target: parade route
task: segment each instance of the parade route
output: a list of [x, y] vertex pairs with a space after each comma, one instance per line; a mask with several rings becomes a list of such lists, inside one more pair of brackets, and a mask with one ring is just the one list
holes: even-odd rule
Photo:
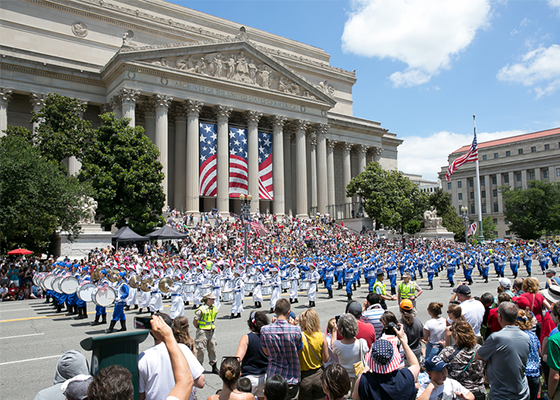
[[[58, 358], [65, 352], [71, 349], [79, 349], [90, 361], [91, 353], [81, 349], [79, 342], [90, 335], [104, 335], [108, 325], [91, 326], [95, 312], [93, 303], [88, 303], [88, 320], [75, 320], [73, 316], [53, 312], [53, 307], [42, 299], [32, 300], [0, 303], [0, 398], [4, 400], [33, 399], [38, 391], [52, 385]], [[240, 319], [229, 320], [231, 303], [223, 303], [216, 322], [218, 364], [224, 355], [235, 355], [240, 337], [248, 332], [246, 321], [250, 312], [254, 310], [252, 299], [246, 296], [244, 303], [245, 311]], [[430, 301], [438, 301], [444, 304], [444, 311], [452, 293], [447, 280], [442, 274], [434, 279], [434, 290], [428, 290], [427, 278], [417, 280], [424, 292], [417, 300], [418, 316], [423, 323], [429, 318], [426, 309]], [[321, 284], [317, 294], [316, 309], [320, 317], [323, 332], [329, 319], [344, 312], [347, 301], [345, 290], [334, 290], [334, 299], [328, 299], [327, 291]], [[210, 374], [208, 361], [205, 357], [204, 366], [206, 370], [206, 387], [198, 391], [198, 399], [203, 400], [221, 388], [221, 381], [218, 376]], [[474, 296], [479, 296], [486, 291], [496, 295], [497, 279], [493, 273], [487, 285], [481, 279], [476, 272], [471, 288]], [[300, 292], [299, 303], [293, 305], [292, 309], [297, 315], [307, 308], [308, 303], [304, 292]], [[362, 277], [362, 285], [354, 294], [354, 299], [362, 303], [367, 293], [367, 286], [363, 284]], [[126, 312], [128, 330], [133, 329], [133, 318], [138, 315], [137, 309]], [[153, 339], [149, 337], [140, 346], [140, 352], [153, 345]], [[186, 306], [184, 315], [192, 322], [194, 312], [191, 306]], [[388, 302], [388, 306], [400, 319], [396, 302]], [[261, 310], [268, 311], [270, 305], [266, 295]], [[164, 311], [169, 312], [170, 300], [165, 300]], [[545, 283], [540, 274], [536, 275], [543, 287]], [[458, 272], [455, 276], [455, 282], [461, 281]], [[108, 308], [108, 319], [111, 319], [112, 309]], [[191, 336], [195, 337], [195, 331], [192, 327], [190, 331]], [[282, 297], [287, 297], [288, 293], [283, 293]]]

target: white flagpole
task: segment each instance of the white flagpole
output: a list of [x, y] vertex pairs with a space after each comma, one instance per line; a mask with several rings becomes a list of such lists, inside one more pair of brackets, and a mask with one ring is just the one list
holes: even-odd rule
[[[478, 230], [479, 230], [478, 240], [480, 243], [484, 241], [484, 237], [482, 229], [482, 218], [481, 195], [481, 188], [480, 179], [479, 164], [479, 160], [477, 156], [476, 163], [476, 172], [477, 192], [478, 214], [479, 226]], [[473, 115], [473, 120], [474, 134], [476, 137], [476, 126], [475, 115]], [[478, 138], [477, 140], [477, 150], [478, 148]]]

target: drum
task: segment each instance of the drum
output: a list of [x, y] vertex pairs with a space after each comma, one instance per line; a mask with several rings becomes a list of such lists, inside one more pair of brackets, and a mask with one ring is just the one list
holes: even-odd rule
[[49, 274], [51, 275], [47, 275], [43, 280], [43, 285], [46, 290], [53, 290], [52, 283], [55, 278], [55, 275]]
[[229, 302], [233, 301], [234, 297], [234, 291], [232, 290], [228, 290], [226, 291], [222, 291], [221, 295], [222, 297], [223, 302]]
[[60, 284], [60, 288], [63, 293], [68, 294], [74, 294], [79, 286], [79, 280], [74, 277], [70, 276], [63, 279]]
[[56, 277], [53, 281], [52, 283], [52, 287], [54, 291], [58, 293], [62, 293], [61, 289], [60, 288], [60, 284], [65, 277]]
[[200, 288], [201, 295], [203, 296], [212, 292], [212, 288], [211, 285], [202, 285]]
[[282, 289], [290, 289], [291, 287], [291, 280], [286, 280], [282, 281]]
[[116, 298], [116, 294], [113, 288], [108, 286], [100, 286], [95, 289], [92, 294], [92, 301], [97, 305], [101, 307], [105, 307], [110, 306], [114, 302]]
[[272, 286], [270, 285], [262, 285], [262, 295], [271, 295], [272, 291]]
[[189, 282], [184, 284], [184, 288], [185, 292], [189, 293], [193, 293], [195, 290], [196, 285], [195, 283]]
[[306, 290], [308, 289], [310, 285], [310, 281], [309, 281], [304, 280], [300, 282], [300, 290]]
[[256, 283], [253, 281], [249, 281], [245, 283], [245, 290], [249, 292], [252, 292], [254, 290]]
[[93, 293], [97, 288], [97, 286], [92, 283], [86, 283], [78, 288], [76, 292], [77, 295], [80, 300], [87, 302], [91, 302]]

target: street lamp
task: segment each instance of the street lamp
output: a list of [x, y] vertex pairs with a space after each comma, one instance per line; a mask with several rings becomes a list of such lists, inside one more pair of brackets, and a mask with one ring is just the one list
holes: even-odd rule
[[248, 220], [250, 211], [250, 202], [252, 201], [252, 197], [249, 193], [248, 195], [240, 194], [239, 198], [241, 202], [241, 218], [244, 230], [244, 261], [246, 264], [247, 258], [248, 249], [247, 242], [247, 226], [246, 221]]
[[464, 221], [465, 239], [465, 243], [467, 248], [468, 246], [468, 239], [467, 235], [468, 231], [468, 223], [469, 219], [467, 214], [468, 210], [469, 209], [465, 206], [462, 206], [461, 209], [462, 217]]

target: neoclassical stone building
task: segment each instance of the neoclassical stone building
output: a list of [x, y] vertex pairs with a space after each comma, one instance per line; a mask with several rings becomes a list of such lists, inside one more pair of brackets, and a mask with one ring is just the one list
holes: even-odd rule
[[[226, 214], [239, 210], [238, 193], [251, 193], [251, 209], [304, 216], [318, 212], [342, 218], [350, 215], [352, 199], [345, 196], [345, 185], [372, 160], [379, 161], [384, 168], [397, 169], [397, 148], [402, 141], [377, 122], [353, 117], [352, 112], [352, 88], [356, 80], [355, 73], [329, 65], [329, 54], [318, 48], [255, 29], [242, 27], [229, 21], [159, 0], [2, 0], [1, 19], [0, 131], [9, 124], [30, 127], [31, 112], [40, 108], [47, 94], [53, 92], [87, 101], [86, 118], [99, 125], [99, 114], [110, 111], [129, 119], [132, 126], [141, 126], [160, 150], [165, 179], [163, 184], [169, 206], [190, 213], [217, 209]], [[268, 164], [263, 163], [263, 141], [269, 144]], [[239, 145], [245, 156], [234, 160], [235, 145]], [[78, 161], [68, 160], [71, 172], [79, 170]], [[238, 160], [244, 167], [242, 172], [234, 168]], [[212, 163], [202, 164], [211, 155]], [[269, 191], [261, 194], [263, 184]], [[240, 175], [243, 182], [235, 187]]]

